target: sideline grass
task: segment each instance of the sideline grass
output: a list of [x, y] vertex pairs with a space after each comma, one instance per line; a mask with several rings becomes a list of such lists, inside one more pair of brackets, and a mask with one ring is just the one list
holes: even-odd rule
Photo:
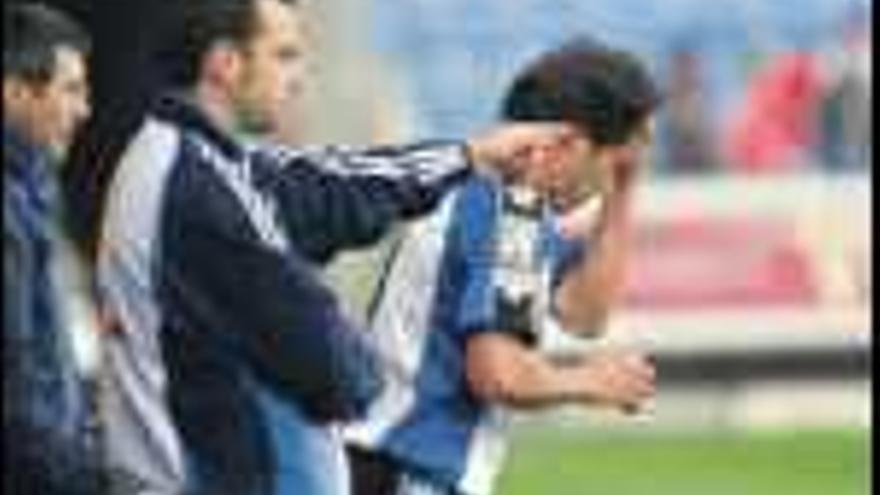
[[870, 491], [870, 435], [868, 431], [851, 430], [835, 431], [773, 431], [757, 433], [733, 433], [656, 434], [648, 435], [616, 434], [597, 435], [558, 429], [529, 430], [515, 436], [508, 462], [500, 480], [497, 495], [824, 495], [867, 495]]

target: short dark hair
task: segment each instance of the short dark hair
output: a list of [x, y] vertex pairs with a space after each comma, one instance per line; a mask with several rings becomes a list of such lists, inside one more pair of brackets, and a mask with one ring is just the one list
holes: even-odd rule
[[660, 92], [641, 63], [631, 53], [611, 48], [594, 39], [582, 36], [563, 44], [558, 48], [544, 54], [524, 69], [514, 80], [503, 102], [502, 118], [515, 121], [565, 121], [576, 125], [592, 140], [601, 146], [624, 143], [660, 102]]
[[[257, 17], [257, 0], [186, 0], [180, 15], [163, 47], [161, 55], [169, 71], [170, 81], [174, 84], [188, 86], [197, 83], [203, 58], [216, 43], [224, 41], [243, 46], [256, 34], [258, 28]], [[277, 0], [294, 6], [298, 0]]]
[[15, 77], [33, 83], [44, 83], [51, 79], [56, 67], [56, 50], [60, 47], [66, 47], [86, 55], [90, 49], [89, 38], [79, 25], [62, 13], [45, 5], [30, 3], [13, 3], [4, 6], [4, 43], [3, 47], [4, 61], [3, 69], [5, 77]]

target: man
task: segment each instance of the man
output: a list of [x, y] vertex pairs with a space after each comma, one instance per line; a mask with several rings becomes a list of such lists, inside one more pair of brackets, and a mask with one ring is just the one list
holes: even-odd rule
[[[165, 21], [177, 17], [181, 5], [189, 0], [123, 0], [101, 1], [66, 0], [39, 0], [45, 4], [66, 13], [79, 22], [91, 39], [92, 48], [89, 58], [90, 97], [94, 111], [78, 133], [64, 163], [61, 181], [65, 200], [69, 207], [69, 213], [66, 218], [67, 226], [88, 267], [93, 267], [98, 238], [96, 234], [105, 190], [113, 166], [118, 159], [126, 142], [137, 129], [149, 100], [149, 96], [160, 85], [162, 74], [155, 66], [151, 51], [156, 39], [164, 34], [161, 28]], [[120, 19], [136, 19], [138, 22], [120, 22]]]
[[[530, 149], [527, 159], [542, 166], [530, 167], [519, 185], [484, 177], [473, 177], [446, 198], [436, 213], [409, 228], [388, 263], [370, 317], [370, 336], [384, 358], [387, 386], [362, 421], [353, 422], [347, 429], [354, 495], [487, 495], [503, 458], [505, 407], [528, 409], [568, 403], [615, 406], [627, 410], [636, 409], [653, 394], [654, 369], [642, 355], [625, 353], [594, 355], [574, 363], [560, 364], [541, 353], [542, 325], [554, 318], [563, 328], [585, 335], [597, 335], [623, 280], [626, 242], [630, 231], [632, 195], [640, 151], [648, 144], [649, 118], [658, 100], [654, 86], [640, 65], [629, 55], [580, 38], [544, 55], [522, 72], [511, 87], [503, 107], [503, 117], [509, 121], [560, 120], [574, 125], [566, 139]], [[589, 226], [587, 211], [575, 207], [590, 198], [600, 198], [602, 206], [594, 228]]]
[[72, 295], [61, 293], [57, 275], [61, 262], [60, 206], [57, 195], [56, 163], [64, 155], [76, 128], [89, 114], [85, 60], [89, 42], [77, 26], [57, 11], [33, 4], [4, 5], [3, 131], [4, 145], [4, 224], [3, 431], [4, 438], [3, 485], [7, 494], [100, 494], [99, 462], [86, 388], [73, 351], [73, 323], [65, 318], [65, 306]]
[[280, 123], [285, 101], [300, 89], [305, 54], [299, 13], [294, 2], [277, 0], [205, 0], [187, 3], [177, 49], [168, 51], [178, 90], [160, 98], [125, 151], [110, 186], [99, 251], [99, 277], [106, 303], [119, 325], [106, 341], [108, 378], [106, 435], [109, 461], [140, 480], [142, 487], [128, 494], [177, 494], [244, 495], [345, 493], [345, 457], [330, 422], [357, 416], [380, 387], [374, 356], [340, 313], [335, 297], [320, 280], [319, 267], [341, 249], [363, 245], [379, 238], [392, 223], [430, 211], [446, 188], [472, 174], [472, 162], [507, 163], [533, 144], [560, 138], [562, 125], [509, 126], [462, 144], [413, 145], [359, 151], [287, 149], [241, 140], [241, 131], [270, 135]]

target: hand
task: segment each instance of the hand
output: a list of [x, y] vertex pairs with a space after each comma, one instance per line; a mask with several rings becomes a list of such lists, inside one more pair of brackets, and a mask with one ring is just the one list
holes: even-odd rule
[[635, 186], [640, 175], [643, 164], [636, 153], [625, 149], [622, 153], [614, 155], [613, 160], [609, 165], [609, 187], [603, 195], [603, 207], [601, 215], [603, 224], [616, 223], [628, 223], [632, 216]]
[[626, 412], [637, 412], [647, 400], [654, 396], [656, 372], [654, 367], [644, 355], [632, 352], [606, 352], [593, 354], [577, 366], [576, 375], [580, 379], [583, 393], [581, 398], [584, 403], [616, 407]]
[[514, 123], [501, 125], [471, 139], [467, 143], [474, 165], [479, 168], [487, 167], [494, 170], [505, 178], [516, 179], [521, 178], [526, 172], [529, 165], [527, 158], [531, 150], [539, 146], [550, 146], [571, 135], [572, 130], [569, 124], [549, 122], [536, 122], [532, 123]]
[[582, 201], [559, 216], [559, 229], [562, 236], [568, 240], [588, 239], [593, 232], [600, 220], [599, 216], [603, 205], [604, 198], [598, 195], [594, 195]]
[[610, 187], [610, 193], [612, 196], [629, 195], [641, 174], [641, 170], [644, 166], [644, 160], [639, 146], [635, 145], [629, 145], [620, 150], [620, 152], [612, 155], [612, 163], [609, 164], [611, 168]]

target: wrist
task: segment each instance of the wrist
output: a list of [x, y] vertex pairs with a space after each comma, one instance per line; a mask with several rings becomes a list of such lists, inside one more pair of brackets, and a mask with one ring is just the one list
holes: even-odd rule
[[493, 159], [491, 151], [484, 141], [484, 140], [479, 137], [472, 137], [463, 142], [463, 147], [465, 156], [469, 163], [470, 167], [476, 170], [487, 169], [487, 165], [493, 163]]
[[591, 403], [596, 402], [596, 386], [594, 378], [588, 373], [581, 372], [580, 366], [575, 365], [564, 370], [561, 377], [559, 389], [559, 395], [565, 403]]
[[619, 205], [623, 205], [631, 203], [634, 195], [634, 191], [635, 187], [633, 183], [620, 184], [610, 189], [607, 195], [608, 201]]
[[615, 190], [607, 195], [604, 202], [604, 216], [609, 220], [619, 222], [627, 220], [632, 216], [633, 204], [633, 196], [630, 190]]

